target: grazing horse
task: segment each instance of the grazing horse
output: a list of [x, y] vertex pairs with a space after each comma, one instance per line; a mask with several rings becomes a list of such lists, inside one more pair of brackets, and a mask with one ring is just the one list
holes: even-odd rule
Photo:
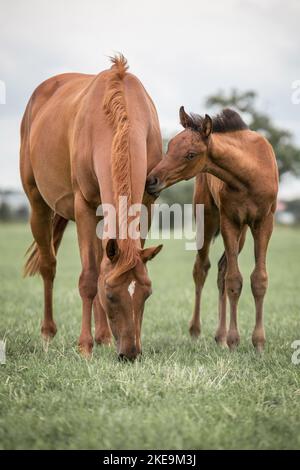
[[112, 67], [96, 75], [73, 73], [58, 75], [43, 82], [34, 92], [28, 103], [21, 125], [21, 140], [20, 163], [22, 183], [31, 205], [31, 228], [35, 241], [29, 249], [29, 257], [25, 266], [25, 275], [41, 274], [44, 284], [44, 318], [41, 330], [43, 337], [48, 340], [54, 336], [57, 330], [52, 311], [52, 293], [56, 267], [56, 254], [68, 221], [73, 219], [76, 223], [82, 268], [79, 280], [79, 290], [82, 301], [82, 326], [79, 341], [79, 348], [83, 355], [90, 356], [93, 346], [93, 337], [91, 331], [91, 314], [94, 309], [95, 329], [95, 342], [110, 344], [112, 333], [116, 341], [119, 357], [134, 360], [141, 351], [141, 326], [145, 300], [151, 293], [151, 283], [147, 273], [146, 262], [154, 257], [160, 250], [162, 246], [143, 249], [144, 240], [121, 237], [99, 239], [96, 235], [96, 210], [99, 205], [109, 204], [116, 208], [118, 226], [130, 221], [127, 209], [119, 208], [118, 199], [126, 197], [128, 206], [143, 203], [149, 206], [153, 200], [144, 191], [147, 174], [162, 158], [162, 140], [155, 106], [139, 80], [129, 72], [126, 59], [121, 55], [112, 58]]
[[[256, 322], [252, 337], [253, 344], [258, 351], [262, 350], [265, 342], [265, 334], [263, 320], [263, 301], [267, 288], [268, 278], [266, 268], [266, 254], [269, 240], [272, 233], [278, 186], [278, 171], [274, 152], [268, 141], [261, 135], [248, 129], [246, 125], [237, 113], [229, 109], [223, 110], [221, 114], [212, 119], [208, 116], [188, 115], [182, 106], [180, 112], [180, 121], [184, 129], [169, 142], [167, 154], [148, 176], [146, 188], [149, 194], [156, 195], [163, 189], [179, 181], [196, 176], [194, 196], [194, 204], [204, 204], [204, 244], [197, 254], [193, 272], [195, 284], [195, 306], [190, 326], [190, 334], [197, 337], [200, 333], [200, 303], [202, 290], [210, 267], [209, 254], [210, 244], [220, 230], [226, 247], [218, 265], [219, 312], [219, 323], [215, 338], [218, 344], [233, 348], [239, 344], [240, 339], [237, 321], [237, 308], [243, 281], [238, 265], [238, 255], [244, 245], [247, 227], [251, 230], [254, 239], [255, 267], [251, 275], [251, 286], [256, 308]], [[230, 303], [230, 323], [228, 333], [226, 326], [226, 292]]]

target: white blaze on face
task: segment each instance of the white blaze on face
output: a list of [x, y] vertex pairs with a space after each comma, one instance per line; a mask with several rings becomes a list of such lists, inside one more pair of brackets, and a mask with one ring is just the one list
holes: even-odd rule
[[129, 294], [131, 297], [132, 298], [135, 291], [135, 289], [136, 281], [134, 280], [132, 280], [128, 287], [128, 290]]

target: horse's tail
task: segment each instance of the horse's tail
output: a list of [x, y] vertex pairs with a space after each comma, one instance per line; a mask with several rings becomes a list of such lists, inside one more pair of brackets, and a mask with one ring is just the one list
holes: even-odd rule
[[[38, 247], [36, 242], [33, 242], [29, 247], [25, 255], [26, 257], [28, 254], [28, 258], [25, 264], [23, 274], [24, 277], [29, 276], [33, 276], [40, 272], [40, 255]], [[68, 222], [68, 220], [62, 217], [57, 214], [55, 214], [52, 220], [53, 230], [53, 242], [55, 253], [56, 254], [58, 250], [61, 241], [66, 227]]]
[[[113, 137], [111, 149], [111, 158], [113, 186], [114, 197], [118, 214], [119, 226], [120, 231], [126, 230], [127, 222], [127, 209], [121, 209], [119, 213], [119, 197], [127, 197], [127, 207], [130, 207], [132, 199], [131, 165], [130, 146], [130, 123], [126, 105], [124, 81], [128, 67], [127, 61], [123, 55], [120, 54], [110, 59], [113, 64], [110, 70], [108, 77], [103, 105], [104, 111], [113, 130]], [[137, 255], [134, 243], [129, 239], [118, 240], [121, 246], [120, 255], [115, 271], [116, 275], [126, 271], [135, 265]]]

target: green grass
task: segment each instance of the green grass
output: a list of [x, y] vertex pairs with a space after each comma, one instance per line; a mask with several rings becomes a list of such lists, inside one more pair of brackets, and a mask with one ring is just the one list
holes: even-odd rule
[[74, 227], [67, 230], [59, 256], [55, 295], [55, 308], [58, 333], [46, 354], [43, 350], [39, 334], [42, 311], [42, 282], [37, 278], [23, 280], [20, 275], [24, 250], [32, 239], [28, 227], [21, 225], [0, 225], [0, 283], [0, 338], [7, 338], [7, 365], [0, 365], [0, 448], [94, 449], [167, 448], [177, 449], [210, 448], [300, 448], [300, 365], [293, 365], [291, 343], [300, 337], [299, 321], [300, 317], [300, 231], [290, 229], [276, 228], [269, 252], [270, 285], [265, 305], [267, 348], [262, 356], [255, 355], [251, 343], [251, 335], [254, 324], [254, 308], [248, 279], [253, 267], [252, 244], [249, 239], [239, 262], [244, 276], [244, 285], [239, 312], [241, 346], [233, 353], [218, 349], [213, 339], [217, 318], [216, 262], [222, 251], [221, 239], [212, 248], [212, 268], [205, 287], [202, 313], [203, 334], [199, 341], [193, 341], [188, 337], [187, 327], [194, 301], [192, 275], [194, 253], [184, 251], [183, 241], [166, 241], [164, 250], [149, 266], [153, 287], [153, 294], [146, 307], [143, 328], [143, 359], [133, 364], [119, 363], [114, 348], [95, 347], [93, 359], [87, 362], [77, 354], [76, 344], [80, 330], [81, 310], [77, 284], [80, 267]]

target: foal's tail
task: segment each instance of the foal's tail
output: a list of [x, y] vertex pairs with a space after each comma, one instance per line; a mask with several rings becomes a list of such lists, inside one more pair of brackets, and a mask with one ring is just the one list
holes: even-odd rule
[[[23, 274], [24, 277], [29, 276], [33, 276], [40, 272], [40, 256], [38, 247], [36, 242], [33, 242], [29, 247], [25, 255], [26, 257], [28, 254], [28, 258], [25, 264]], [[61, 241], [66, 227], [68, 222], [68, 220], [62, 217], [57, 214], [55, 214], [52, 220], [53, 228], [53, 242], [55, 253], [56, 254], [58, 250]]]

